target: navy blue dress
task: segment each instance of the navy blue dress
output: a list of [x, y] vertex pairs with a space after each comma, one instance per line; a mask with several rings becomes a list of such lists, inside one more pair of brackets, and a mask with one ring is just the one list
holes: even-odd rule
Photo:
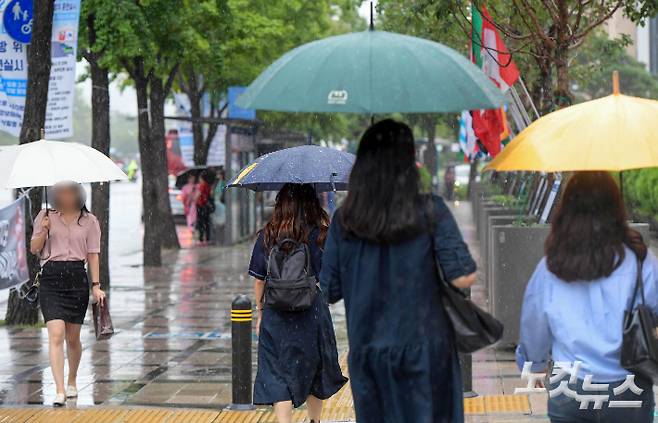
[[[258, 347], [258, 368], [254, 388], [254, 404], [269, 405], [278, 402], [291, 400], [294, 407], [298, 407], [304, 403], [309, 395], [322, 399], [327, 399], [337, 392], [348, 380], [342, 374], [339, 364], [334, 330], [327, 302], [323, 295], [319, 292], [311, 309], [299, 312], [282, 312], [265, 308], [262, 315]], [[267, 273], [267, 262], [269, 254], [265, 247], [262, 230], [254, 246], [248, 273], [258, 279], [264, 280]], [[319, 230], [315, 229], [309, 235], [309, 247], [314, 269], [318, 275], [322, 265], [322, 251], [317, 244]]]
[[362, 423], [452, 423], [464, 421], [461, 378], [457, 353], [450, 324], [442, 307], [434, 260], [436, 256], [448, 280], [472, 273], [476, 267], [452, 215], [442, 199], [434, 197], [436, 216], [436, 251], [432, 251], [429, 231], [402, 243], [385, 245], [345, 236], [340, 223], [340, 209], [331, 225], [326, 243], [320, 280], [323, 291], [332, 303], [344, 298], [350, 348], [348, 361], [357, 422]]

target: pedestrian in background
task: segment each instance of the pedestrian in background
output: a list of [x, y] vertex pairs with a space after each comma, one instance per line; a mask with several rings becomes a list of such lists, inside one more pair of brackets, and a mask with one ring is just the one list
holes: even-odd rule
[[195, 196], [196, 212], [196, 225], [199, 235], [199, 241], [203, 243], [210, 241], [210, 220], [213, 209], [211, 202], [212, 193], [208, 173], [205, 171], [200, 174]]
[[443, 197], [447, 200], [450, 201], [454, 200], [454, 195], [456, 176], [455, 169], [455, 165], [448, 165], [444, 173], [444, 193]]
[[332, 303], [344, 299], [347, 317], [349, 344], [349, 368], [357, 422], [362, 423], [456, 423], [464, 420], [461, 377], [453, 330], [442, 306], [437, 262], [441, 267], [446, 279], [461, 288], [474, 284], [476, 266], [449, 209], [439, 197], [421, 193], [412, 132], [407, 125], [388, 119], [370, 126], [361, 139], [349, 182], [349, 191], [342, 207], [337, 210], [329, 230], [320, 278], [322, 289]]
[[182, 200], [184, 208], [184, 214], [186, 218], [186, 224], [190, 230], [194, 231], [196, 223], [197, 213], [195, 201], [196, 201], [196, 178], [194, 174], [190, 173], [188, 177], [187, 183], [181, 188], [181, 192]]
[[268, 258], [272, 249], [283, 240], [290, 240], [308, 245], [313, 274], [318, 275], [322, 266], [322, 251], [329, 221], [328, 216], [321, 206], [316, 193], [311, 185], [287, 184], [278, 193], [272, 217], [259, 234], [254, 247], [248, 273], [255, 278], [254, 290], [258, 313], [256, 330], [259, 336], [258, 349], [258, 368], [254, 389], [254, 404], [272, 404], [279, 423], [291, 423], [292, 409], [300, 406], [306, 402], [310, 421], [314, 423], [319, 423], [322, 410], [322, 401], [334, 395], [347, 381], [341, 372], [338, 360], [334, 330], [328, 305], [322, 295], [316, 295], [310, 308], [302, 311], [280, 311], [263, 306], [263, 297], [268, 271]]
[[[522, 369], [524, 362], [532, 362], [532, 372], [551, 372], [549, 355], [554, 362], [583, 363], [575, 376], [578, 382], [569, 385], [570, 389], [582, 395], [604, 395], [612, 401], [642, 401], [641, 408], [610, 408], [606, 402], [601, 410], [579, 409], [580, 402], [562, 395], [548, 398], [548, 415], [553, 423], [589, 422], [614, 423], [623, 422], [644, 423], [653, 421], [654, 401], [651, 381], [635, 375], [635, 385], [643, 391], [639, 395], [628, 390], [615, 396], [613, 389], [624, 383], [629, 372], [620, 366], [620, 352], [624, 314], [630, 307], [638, 270], [637, 259], [643, 260], [642, 275], [646, 302], [654, 311], [658, 311], [658, 263], [655, 256], [648, 250], [639, 233], [629, 228], [626, 212], [618, 186], [608, 172], [578, 172], [570, 178], [561, 201], [551, 224], [551, 231], [545, 243], [545, 256], [538, 265], [526, 289], [522, 308], [520, 341], [516, 352], [518, 365]], [[590, 383], [608, 385], [585, 391], [583, 385], [587, 374], [591, 377]], [[560, 382], [547, 387], [552, 390]]]
[[[103, 306], [106, 294], [100, 289], [99, 272], [99, 260], [101, 231], [98, 221], [87, 209], [85, 203], [86, 196], [83, 186], [75, 183], [60, 183], [53, 188], [53, 210], [42, 210], [35, 220], [29, 251], [40, 256], [42, 271], [39, 292], [39, 303], [48, 330], [50, 363], [56, 388], [56, 395], [53, 406], [63, 406], [68, 398], [77, 397], [77, 374], [82, 352], [80, 337], [81, 326], [84, 320], [89, 300], [89, 285], [85, 263], [88, 265], [94, 299]], [[64, 388], [64, 344], [65, 342], [69, 368], [66, 392]]]

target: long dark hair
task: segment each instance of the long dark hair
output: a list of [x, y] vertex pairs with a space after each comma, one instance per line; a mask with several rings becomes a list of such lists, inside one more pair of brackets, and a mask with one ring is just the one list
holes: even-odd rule
[[329, 223], [329, 218], [327, 214], [322, 208], [314, 188], [309, 184], [285, 184], [277, 195], [274, 210], [271, 218], [263, 229], [265, 246], [269, 251], [276, 242], [286, 238], [301, 242], [308, 242], [308, 237], [311, 230], [316, 227], [320, 230], [317, 240], [318, 247], [322, 247], [326, 238], [327, 230]]
[[422, 229], [419, 210], [419, 175], [415, 162], [415, 146], [412, 131], [406, 124], [389, 119], [378, 122], [367, 129], [361, 139], [357, 153], [357, 157], [350, 176], [348, 194], [339, 214], [342, 226], [348, 235], [380, 243], [395, 243], [417, 235]]
[[589, 281], [608, 276], [621, 265], [625, 257], [624, 245], [628, 246], [641, 260], [647, 256], [647, 248], [640, 234], [629, 227], [626, 212], [620, 191], [615, 181], [608, 172], [577, 172], [569, 180], [561, 201], [551, 225], [551, 230], [545, 244], [545, 251], [548, 269], [559, 278], [567, 282], [578, 281]]

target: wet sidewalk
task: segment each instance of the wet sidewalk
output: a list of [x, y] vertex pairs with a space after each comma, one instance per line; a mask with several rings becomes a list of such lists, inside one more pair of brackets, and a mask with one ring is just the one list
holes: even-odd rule
[[[251, 246], [243, 244], [231, 248], [199, 247], [166, 253], [163, 268], [143, 269], [140, 254], [127, 254], [114, 259], [110, 297], [111, 313], [117, 334], [107, 341], [96, 342], [88, 313], [82, 335], [83, 352], [78, 379], [79, 397], [75, 405], [150, 405], [178, 407], [223, 407], [231, 402], [230, 304], [237, 294], [251, 294], [251, 282], [246, 276], [245, 270]], [[0, 328], [0, 384], [0, 402], [4, 405], [31, 404], [51, 404], [55, 390], [48, 364], [46, 328]], [[344, 328], [342, 307], [334, 312], [337, 328]], [[339, 330], [339, 345], [346, 350], [344, 330]]]
[[[239, 294], [251, 294], [252, 285], [245, 272], [252, 246], [248, 243], [231, 247], [192, 247], [166, 253], [163, 268], [146, 269], [141, 266], [141, 252], [125, 249], [112, 259], [111, 311], [117, 334], [108, 341], [96, 342], [88, 314], [82, 334], [83, 353], [78, 380], [79, 398], [75, 401], [69, 401], [65, 410], [53, 410], [50, 406], [54, 398], [55, 388], [48, 365], [46, 328], [0, 328], [0, 422], [207, 422], [276, 422], [267, 408], [245, 413], [223, 411], [231, 399], [230, 303]], [[468, 422], [546, 422], [546, 395], [513, 395], [514, 388], [525, 386], [510, 351], [488, 349], [473, 355], [473, 388], [480, 396], [464, 401]], [[348, 386], [327, 403], [325, 417], [333, 421], [352, 421], [354, 417], [350, 392]], [[479, 251], [469, 203], [454, 205], [453, 211], [476, 259]], [[331, 307], [343, 366], [347, 350], [344, 308], [339, 304]], [[484, 305], [487, 299], [481, 276], [473, 291], [473, 298]], [[302, 409], [294, 415], [297, 422], [304, 421], [306, 411]], [[253, 362], [255, 375], [255, 349], [257, 340], [254, 336]]]

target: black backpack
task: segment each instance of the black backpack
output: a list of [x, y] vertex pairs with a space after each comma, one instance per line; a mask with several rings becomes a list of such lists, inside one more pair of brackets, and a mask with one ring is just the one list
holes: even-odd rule
[[263, 303], [265, 307], [280, 311], [304, 311], [312, 306], [317, 290], [317, 280], [312, 266], [310, 250], [307, 244], [289, 239], [285, 239], [276, 243], [272, 248], [269, 256], [263, 296]]

